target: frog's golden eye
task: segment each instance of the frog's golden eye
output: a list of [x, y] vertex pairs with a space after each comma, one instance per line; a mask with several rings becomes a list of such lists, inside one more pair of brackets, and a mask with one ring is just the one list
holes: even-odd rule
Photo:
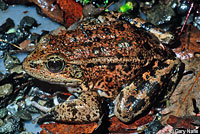
[[63, 70], [65, 66], [65, 62], [63, 58], [58, 55], [54, 54], [55, 55], [50, 55], [47, 59], [45, 63], [45, 64], [47, 68], [50, 72], [57, 73]]

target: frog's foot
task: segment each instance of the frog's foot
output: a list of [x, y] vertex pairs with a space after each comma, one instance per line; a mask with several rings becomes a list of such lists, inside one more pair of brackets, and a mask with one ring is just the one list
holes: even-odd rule
[[161, 100], [166, 96], [164, 95], [170, 94], [172, 93], [181, 77], [180, 77], [184, 70], [184, 65], [177, 59], [167, 59], [163, 64], [163, 66], [160, 66], [156, 69], [155, 67], [155, 72], [152, 73], [148, 72], [144, 73], [142, 77], [139, 76], [135, 78], [134, 82], [132, 83], [121, 91], [116, 98], [115, 103], [114, 114], [123, 122], [129, 123], [129, 122], [133, 121], [146, 112], [147, 113], [150, 108]]
[[44, 116], [38, 120], [38, 123], [41, 123], [45, 121], [49, 121], [51, 120], [69, 123], [84, 123], [96, 121], [99, 119], [100, 115], [100, 110], [99, 97], [97, 93], [98, 92], [88, 91], [82, 93], [79, 98], [68, 101], [65, 102], [57, 105], [50, 110], [50, 112], [45, 115], [47, 116]]

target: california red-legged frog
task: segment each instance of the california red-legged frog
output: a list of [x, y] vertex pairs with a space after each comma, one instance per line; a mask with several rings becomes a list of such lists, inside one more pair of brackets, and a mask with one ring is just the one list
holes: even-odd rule
[[64, 31], [57, 35], [47, 35], [41, 39], [36, 49], [24, 60], [23, 65], [24, 70], [30, 75], [41, 80], [53, 83], [61, 84], [73, 90], [68, 90], [73, 94], [78, 94], [78, 97], [55, 106], [49, 112], [43, 119], [53, 120], [74, 123], [81, 123], [90, 122], [98, 120], [102, 113], [100, 97], [104, 97], [109, 100], [114, 102], [114, 113], [122, 122], [130, 122], [140, 115], [149, 108], [161, 98], [174, 90], [184, 69], [184, 65], [180, 60], [176, 58], [174, 53], [168, 48], [162, 45], [154, 35], [150, 35], [142, 29], [136, 27], [128, 22], [121, 20], [112, 19], [99, 24], [94, 22], [88, 23], [82, 23], [76, 30]]

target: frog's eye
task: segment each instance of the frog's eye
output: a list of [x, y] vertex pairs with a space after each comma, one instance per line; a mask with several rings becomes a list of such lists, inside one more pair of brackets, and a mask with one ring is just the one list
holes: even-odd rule
[[63, 70], [65, 65], [64, 59], [58, 55], [52, 55], [48, 57], [45, 64], [47, 68], [50, 72], [57, 73]]

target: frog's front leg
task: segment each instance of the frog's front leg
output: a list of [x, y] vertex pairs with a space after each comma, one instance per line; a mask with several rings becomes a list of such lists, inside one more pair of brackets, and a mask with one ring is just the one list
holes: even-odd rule
[[100, 110], [99, 97], [96, 91], [87, 91], [80, 94], [79, 98], [68, 101], [65, 102], [57, 105], [51, 109], [49, 113], [42, 117], [43, 118], [38, 119], [38, 123], [40, 124], [45, 121], [49, 121], [52, 120], [69, 123], [83, 123], [92, 122], [98, 120], [100, 116]]
[[146, 111], [146, 112], [150, 109], [153, 104], [157, 103], [167, 95], [172, 93], [181, 77], [182, 72], [183, 74], [184, 68], [184, 64], [179, 61], [181, 60], [175, 59], [168, 59], [158, 67], [156, 62], [152, 69], [149, 69], [153, 71], [148, 71], [146, 72], [141, 76], [136, 77], [130, 85], [126, 87], [120, 92], [115, 101], [115, 107], [114, 112], [117, 117], [123, 122], [127, 123], [133, 121], [142, 114]]

